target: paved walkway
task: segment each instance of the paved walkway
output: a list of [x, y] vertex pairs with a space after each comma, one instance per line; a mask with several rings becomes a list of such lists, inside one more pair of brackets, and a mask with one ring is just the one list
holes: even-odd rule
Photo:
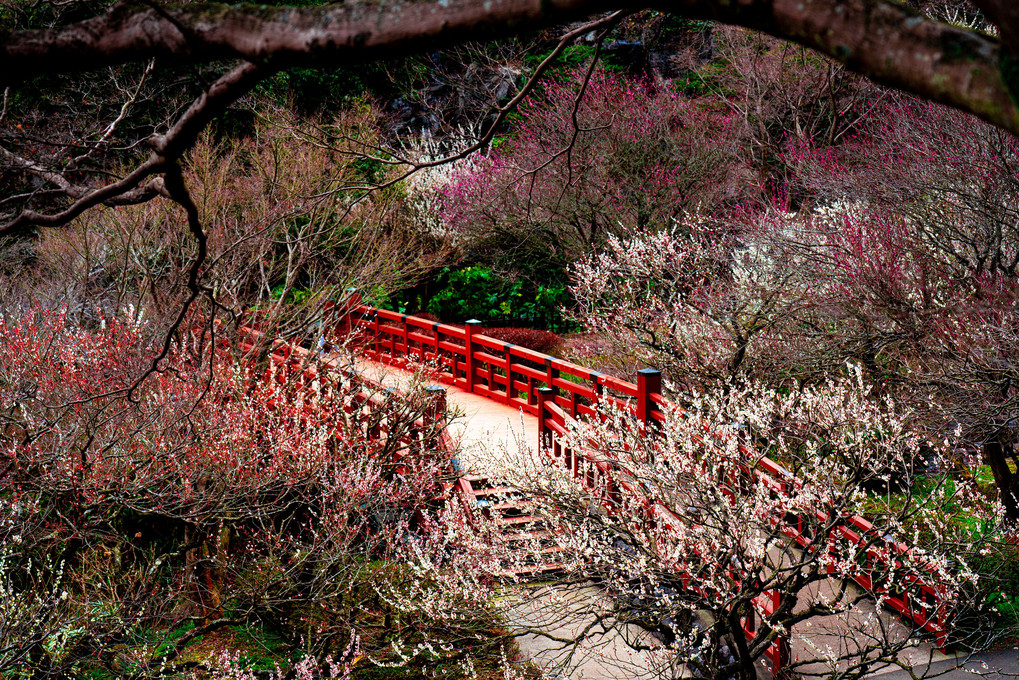
[[[678, 669], [659, 668], [651, 656], [632, 652], [624, 638], [643, 635], [642, 644], [648, 644], [647, 635], [635, 630], [610, 631], [598, 641], [576, 651], [547, 637], [569, 638], [592, 621], [611, 612], [609, 600], [593, 586], [530, 585], [517, 587], [510, 592], [509, 625], [521, 635], [517, 641], [524, 655], [555, 677], [607, 680], [675, 676]], [[451, 385], [446, 387], [447, 403], [454, 415], [448, 431], [461, 446], [461, 461], [469, 472], [497, 476], [507, 468], [506, 453], [536, 448], [538, 439], [538, 419], [520, 410]], [[899, 630], [906, 635], [906, 627], [892, 614], [886, 612], [874, 618], [872, 609], [860, 612], [859, 628], [848, 635], [843, 621], [814, 619], [807, 626], [798, 626], [791, 642], [793, 659], [815, 657], [820, 650], [846, 648], [865, 643], [870, 636]], [[900, 660], [914, 665], [915, 674], [949, 678], [978, 677], [1002, 677], [996, 669], [1012, 673], [1019, 672], [1015, 651], [980, 655], [979, 660], [966, 665], [967, 670], [952, 671], [956, 663], [925, 643], [900, 654]], [[425, 375], [414, 374], [390, 366], [362, 360], [354, 368], [380, 384], [403, 390], [430, 384]], [[908, 673], [888, 668], [871, 676], [880, 680], [896, 680], [909, 677]], [[762, 669], [762, 678], [770, 675]], [[823, 672], [823, 667], [810, 669]]]
[[[538, 442], [538, 419], [516, 408], [464, 390], [456, 386], [442, 385], [446, 390], [446, 399], [452, 418], [447, 431], [460, 446], [460, 459], [466, 469], [477, 474], [497, 473], [507, 469], [502, 459], [506, 452], [519, 450], [522, 446], [533, 451]], [[416, 374], [378, 363], [361, 360], [354, 365], [355, 369], [376, 382], [402, 390], [430, 384], [425, 374]]]
[[[999, 679], [1010, 678], [1019, 678], [1019, 650], [1011, 650], [978, 653], [959, 667], [959, 662], [954, 659], [933, 663], [929, 666], [919, 666], [912, 669], [917, 678], [925, 674], [929, 677], [935, 677], [945, 680], [973, 680], [977, 678]], [[878, 680], [912, 680], [909, 671], [899, 670], [874, 677]]]

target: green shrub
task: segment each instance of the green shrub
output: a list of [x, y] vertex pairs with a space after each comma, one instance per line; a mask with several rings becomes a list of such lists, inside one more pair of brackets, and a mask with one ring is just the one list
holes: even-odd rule
[[999, 615], [1002, 626], [1013, 627], [1019, 625], [1019, 548], [1010, 544], [998, 544], [988, 552], [973, 560], [971, 567], [982, 576], [982, 583], [987, 603]]
[[447, 322], [461, 322], [474, 318], [486, 323], [514, 322], [558, 332], [569, 330], [572, 324], [563, 316], [563, 308], [571, 301], [565, 285], [532, 285], [523, 280], [508, 281], [495, 274], [487, 267], [471, 266], [459, 269], [443, 268], [436, 280], [438, 289], [424, 305], [424, 310]]

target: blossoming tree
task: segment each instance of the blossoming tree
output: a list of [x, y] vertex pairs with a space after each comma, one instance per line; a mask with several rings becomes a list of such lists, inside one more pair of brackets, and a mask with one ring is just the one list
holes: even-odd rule
[[[854, 368], [850, 377], [780, 394], [756, 382], [690, 397], [687, 410], [668, 405], [651, 433], [624, 412], [602, 409], [601, 418], [577, 424], [555, 447], [520, 461], [513, 482], [528, 491], [552, 533], [577, 556], [567, 575], [593, 579], [612, 595], [615, 605], [577, 637], [594, 636], [611, 627], [638, 626], [650, 632], [635, 644], [654, 650], [661, 667], [709, 678], [757, 678], [760, 660], [808, 677], [859, 678], [890, 664], [911, 667], [934, 657], [933, 644], [981, 645], [996, 635], [991, 627], [975, 621], [984, 607], [984, 585], [967, 564], [994, 535], [997, 513], [974, 488], [917, 465], [920, 453], [937, 458], [946, 452], [946, 442], [927, 442], [910, 430], [908, 414], [890, 400], [877, 397]], [[958, 507], [987, 509], [978, 530], [959, 522]]]
[[196, 340], [161, 362], [161, 371], [139, 386], [136, 379], [154, 353], [143, 329], [111, 321], [90, 330], [71, 323], [66, 313], [35, 309], [0, 322], [0, 468], [0, 674], [30, 677], [68, 677], [94, 671], [145, 677], [239, 666], [214, 654], [215, 643], [197, 656], [187, 648], [217, 636], [245, 635], [279, 650], [276, 660], [346, 675], [355, 663], [422, 666], [498, 658], [498, 646], [449, 645], [491, 627], [491, 591], [447, 549], [447, 539], [434, 518], [449, 454], [439, 444], [441, 421], [422, 420], [435, 406], [421, 396], [402, 399], [371, 394], [321, 364], [312, 383], [301, 377], [304, 366], [285, 373], [286, 361], [268, 374]]
[[568, 263], [601, 245], [610, 236], [663, 228], [686, 208], [700, 204], [706, 208], [739, 198], [742, 185], [734, 150], [724, 141], [733, 137], [733, 117], [685, 99], [670, 88], [616, 75], [597, 68], [589, 76], [578, 72], [568, 79], [547, 84], [521, 111], [521, 123], [497, 149], [455, 172], [444, 189], [443, 215], [454, 238], [474, 253], [493, 246], [525, 252], [531, 260]]

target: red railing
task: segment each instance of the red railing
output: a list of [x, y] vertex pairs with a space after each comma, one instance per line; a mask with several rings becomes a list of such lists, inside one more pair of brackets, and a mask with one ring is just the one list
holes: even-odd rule
[[611, 402], [628, 409], [630, 400], [638, 395], [633, 384], [545, 354], [485, 336], [479, 332], [480, 322], [469, 322], [462, 328], [358, 304], [348, 306], [349, 312], [339, 323], [339, 334], [354, 328], [359, 330], [361, 350], [367, 357], [383, 363], [404, 365], [408, 360], [431, 366], [436, 379], [521, 409], [532, 415], [538, 415], [537, 392], [538, 387], [549, 386], [557, 390], [556, 402], [574, 418], [593, 415], [595, 402]]
[[[660, 526], [667, 527], [682, 525], [684, 521], [665, 506], [650, 498], [620, 470], [619, 463], [615, 458], [601, 454], [593, 449], [576, 450], [563, 443], [571, 429], [570, 418], [553, 400], [553, 391], [549, 388], [541, 388], [538, 395], [539, 411], [544, 417], [539, 418], [539, 449], [547, 452], [554, 462], [568, 470], [581, 484], [599, 498], [608, 511], [640, 515]], [[776, 673], [789, 662], [791, 647], [788, 635], [779, 634], [766, 650], [765, 655], [772, 665], [772, 672]], [[769, 589], [752, 600], [768, 618], [778, 608], [781, 593]], [[659, 372], [646, 369], [638, 373], [638, 395], [650, 388], [661, 389]], [[653, 411], [641, 411], [639, 399], [635, 408], [628, 409], [643, 422], [645, 432], [654, 427]], [[757, 634], [756, 619], [751, 615], [742, 619], [743, 630], [748, 640], [753, 640]], [[685, 587], [704, 595], [690, 574], [684, 572], [678, 574]]]
[[[319, 416], [316, 404], [342, 393], [342, 409], [347, 416], [363, 415], [349, 419], [350, 423], [363, 424], [361, 433], [368, 441], [393, 436], [394, 464], [398, 465], [410, 454], [434, 454], [447, 461], [455, 448], [446, 429], [445, 414], [445, 388], [429, 388], [428, 402], [419, 416], [410, 423], [398, 416], [398, 406], [406, 401], [407, 396], [340, 365], [336, 360], [278, 339], [266, 346], [268, 366], [260, 378], [264, 383], [275, 383], [304, 400], [304, 417], [310, 420]], [[243, 353], [248, 353], [266, 340], [260, 331], [245, 327], [238, 330], [238, 349]]]
[[[593, 490], [599, 490], [606, 504], [622, 508], [627, 496], [640, 495], [615, 472], [615, 461], [590, 451], [574, 452], [562, 444], [562, 438], [571, 428], [570, 421], [596, 414], [595, 404], [612, 405], [631, 414], [649, 432], [671, 406], [661, 393], [661, 373], [650, 369], [638, 371], [636, 385], [545, 354], [481, 335], [479, 322], [468, 322], [463, 328], [362, 305], [356, 297], [345, 302], [337, 329], [341, 336], [353, 332], [365, 356], [380, 362], [404, 367], [409, 361], [431, 366], [438, 380], [518, 408], [539, 418], [539, 446]], [[940, 584], [909, 576], [910, 590], [892, 593], [873, 583], [870, 575], [879, 567], [883, 572], [913, 559], [910, 548], [901, 542], [886, 540], [865, 518], [843, 514], [833, 531], [851, 545], [862, 549], [860, 567], [851, 577], [864, 588], [879, 593], [890, 607], [936, 637], [939, 648], [947, 645], [946, 589]], [[765, 483], [776, 495], [801, 482], [786, 469], [741, 445], [740, 450], [755, 467], [744, 469], [749, 478]], [[815, 530], [830, 520], [827, 510], [819, 507], [812, 515], [788, 514], [773, 521], [802, 548], [814, 546]], [[782, 638], [767, 652], [776, 670], [788, 661], [788, 640]], [[761, 609], [772, 612], [777, 605], [778, 593], [768, 593]], [[753, 621], [747, 621], [747, 635], [753, 636]]]

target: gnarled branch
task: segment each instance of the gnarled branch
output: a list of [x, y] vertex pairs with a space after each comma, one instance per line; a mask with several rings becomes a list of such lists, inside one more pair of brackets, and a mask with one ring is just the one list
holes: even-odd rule
[[[475, 40], [493, 39], [617, 8], [620, 4], [601, 0], [429, 0], [424, 2], [382, 1], [299, 8], [193, 3], [179, 9], [163, 9], [130, 1], [119, 3], [106, 14], [56, 30], [0, 32], [0, 81], [12, 81], [47, 72], [87, 69], [159, 56], [192, 63], [231, 59], [288, 64], [356, 63]], [[678, 0], [646, 3], [646, 7], [694, 18], [709, 19], [756, 29], [811, 47], [882, 83], [968, 111], [1004, 129], [1019, 133], [1019, 113], [1015, 101], [1019, 78], [1011, 52], [1005, 52], [996, 38], [927, 19], [912, 9], [888, 0]], [[1001, 32], [1007, 39], [1015, 33], [1014, 14], [1003, 1], [981, 0], [990, 15], [1002, 21]]]

